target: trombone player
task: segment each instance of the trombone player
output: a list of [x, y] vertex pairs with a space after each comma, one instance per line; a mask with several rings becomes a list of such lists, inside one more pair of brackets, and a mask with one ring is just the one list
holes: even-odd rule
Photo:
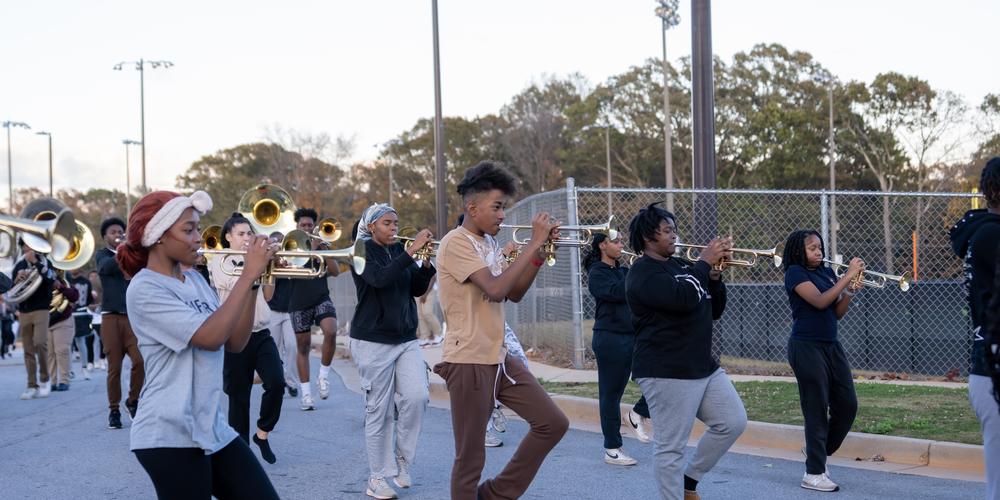
[[[49, 310], [52, 297], [53, 274], [48, 261], [44, 255], [36, 252], [20, 238], [17, 238], [22, 254], [13, 267], [11, 277], [14, 283], [11, 293], [24, 286], [26, 296], [8, 297], [8, 302], [17, 302], [17, 314], [20, 325], [19, 333], [23, 345], [27, 378], [27, 389], [21, 394], [20, 399], [27, 400], [39, 397], [47, 397], [51, 390], [50, 376], [48, 368], [48, 354], [47, 341], [49, 326]], [[37, 287], [32, 293], [27, 294], [31, 287]], [[32, 283], [37, 280], [37, 285]]]
[[[311, 327], [318, 324], [324, 334], [321, 355], [321, 365], [317, 384], [321, 399], [326, 399], [329, 395], [329, 386], [328, 377], [335, 349], [335, 336], [337, 325], [337, 317], [335, 308], [332, 302], [326, 276], [309, 279], [293, 280], [291, 295], [289, 301], [290, 315], [298, 349], [297, 364], [300, 380], [300, 391], [301, 395], [300, 408], [304, 411], [313, 410], [315, 406], [309, 381], [309, 353], [311, 346]], [[313, 208], [299, 208], [294, 213], [296, 228], [312, 235], [318, 219], [318, 213]], [[332, 259], [326, 259], [326, 266], [329, 276], [337, 276], [340, 271], [339, 265]], [[326, 240], [310, 238], [312, 250], [324, 249], [327, 244]]]

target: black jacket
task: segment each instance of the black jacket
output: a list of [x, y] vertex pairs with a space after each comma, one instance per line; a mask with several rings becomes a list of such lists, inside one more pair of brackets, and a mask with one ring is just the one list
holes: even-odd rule
[[617, 333], [628, 334], [634, 334], [631, 315], [626, 298], [626, 278], [629, 268], [621, 266], [612, 267], [601, 261], [596, 261], [589, 267], [588, 280], [588, 287], [596, 302], [594, 330], [599, 330]]
[[96, 252], [96, 263], [103, 290], [102, 305], [102, 313], [108, 313], [127, 314], [126, 300], [125, 300], [128, 283], [115, 258], [115, 253], [106, 247]]
[[351, 269], [357, 292], [357, 304], [351, 325], [350, 338], [388, 344], [399, 344], [414, 340], [418, 322], [415, 298], [423, 295], [436, 271], [432, 266], [418, 267], [415, 262], [399, 243], [384, 247], [369, 239], [366, 243], [366, 262], [363, 274], [359, 275]]
[[964, 282], [968, 295], [973, 341], [970, 362], [970, 373], [978, 375], [989, 376], [985, 359], [985, 346], [984, 333], [981, 329], [986, 323], [987, 306], [992, 298], [997, 256], [997, 246], [1000, 241], [1000, 215], [990, 213], [983, 209], [969, 211], [950, 229], [950, 238], [953, 250], [964, 262]]
[[653, 377], [661, 378], [696, 379], [707, 377], [720, 367], [712, 355], [712, 321], [721, 317], [726, 301], [726, 291], [724, 282], [709, 280], [710, 265], [702, 261], [694, 263], [674, 256], [663, 262], [644, 255], [637, 260], [626, 278], [626, 293], [636, 337], [632, 369], [633, 378]]
[[42, 277], [42, 282], [36, 291], [26, 299], [17, 305], [17, 310], [21, 312], [30, 312], [42, 310], [49, 310], [52, 296], [53, 284], [53, 279], [52, 270], [49, 266], [47, 259], [38, 254], [38, 258], [35, 264], [30, 264], [22, 257], [15, 264], [11, 273], [11, 278], [15, 280], [19, 271], [29, 269], [33, 267], [38, 270]]

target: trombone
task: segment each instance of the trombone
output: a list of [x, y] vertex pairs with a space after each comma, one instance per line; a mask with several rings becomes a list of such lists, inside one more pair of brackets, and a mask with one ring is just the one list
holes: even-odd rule
[[[436, 256], [439, 245], [439, 240], [430, 239], [427, 244], [413, 255], [413, 260], [428, 260]], [[416, 236], [419, 232], [418, 228], [411, 226], [405, 226], [399, 230], [396, 239], [403, 241], [404, 249], [408, 249], [415, 241]]]
[[[722, 271], [729, 267], [752, 267], [756, 265], [759, 259], [764, 258], [771, 259], [775, 267], [780, 268], [782, 264], [782, 258], [779, 247], [776, 246], [771, 249], [763, 250], [734, 248], [730, 249], [734, 256], [741, 255], [741, 258], [725, 258], [713, 266], [713, 270]], [[675, 247], [686, 249], [686, 258], [692, 261], [696, 261], [701, 251], [708, 247], [705, 245], [692, 245], [680, 243], [675, 243]], [[699, 251], [697, 255], [694, 251]]]
[[[856, 277], [851, 280], [851, 286], [856, 289], [862, 286], [873, 288], [882, 289], [886, 288], [889, 281], [894, 281], [902, 292], [908, 292], [911, 286], [911, 281], [908, 272], [901, 275], [891, 275], [863, 269]], [[825, 259], [822, 261], [834, 269], [834, 273], [839, 279], [847, 272], [849, 265]]]

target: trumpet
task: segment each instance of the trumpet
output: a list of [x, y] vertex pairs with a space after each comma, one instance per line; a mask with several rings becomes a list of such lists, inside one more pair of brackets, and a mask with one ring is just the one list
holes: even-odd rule
[[[337, 262], [341, 272], [352, 266], [358, 274], [363, 273], [365, 265], [365, 248], [363, 240], [358, 240], [353, 246], [335, 250], [308, 250], [311, 236], [306, 231], [294, 230], [286, 234], [281, 244], [281, 250], [275, 253], [275, 257], [286, 260], [291, 266], [279, 267], [272, 261], [261, 277], [261, 284], [273, 284], [275, 278], [306, 279], [324, 277], [327, 273], [327, 258]], [[197, 252], [206, 256], [245, 256], [247, 252], [242, 250], [204, 248]], [[223, 266], [223, 272], [231, 276], [238, 276], [242, 274], [242, 266], [236, 266], [231, 270]], [[311, 262], [317, 263], [312, 267], [306, 266]]]
[[222, 240], [222, 226], [218, 225], [212, 225], [202, 231], [201, 237], [203, 241], [203, 248], [215, 250], [220, 250], [224, 248], [221, 242]]
[[[439, 244], [439, 240], [430, 239], [424, 247], [418, 250], [413, 256], [413, 260], [428, 260], [436, 256]], [[399, 230], [396, 238], [404, 243], [404, 249], [408, 249], [414, 243], [419, 230], [412, 226], [405, 226]]]
[[621, 255], [626, 261], [630, 267], [634, 265], [634, 263], [641, 255], [628, 251], [622, 249]]
[[[545, 265], [552, 266], [556, 263], [555, 250], [559, 247], [581, 248], [590, 245], [593, 240], [593, 235], [599, 233], [607, 235], [609, 239], [617, 239], [618, 231], [610, 227], [614, 216], [609, 216], [607, 223], [596, 225], [577, 225], [573, 226], [563, 225], [556, 227], [560, 233], [568, 232], [576, 235], [572, 237], [561, 237], [554, 239], [549, 239], [543, 244], [541, 253], [545, 256]], [[514, 225], [500, 224], [501, 229], [513, 229], [512, 240], [516, 245], [527, 245], [531, 240], [518, 239], [518, 231], [531, 230], [532, 225]], [[513, 257], [508, 256], [508, 261], [512, 262], [518, 253], [512, 252]]]
[[[889, 281], [894, 281], [902, 292], [908, 292], [911, 286], [911, 282], [908, 272], [901, 275], [892, 275], [866, 270], [861, 270], [863, 271], [851, 280], [851, 287], [856, 289], [862, 286], [873, 288], [882, 289], [886, 288]], [[825, 259], [822, 261], [827, 264], [833, 269], [836, 276], [840, 278], [847, 272], [849, 265]]]
[[[780, 247], [776, 246], [771, 249], [766, 250], [734, 248], [730, 249], [734, 255], [745, 255], [745, 257], [739, 258], [724, 258], [718, 263], [712, 266], [714, 270], [722, 271], [729, 267], [751, 267], [755, 266], [760, 258], [766, 258], [771, 259], [775, 267], [781, 268], [782, 262], [782, 257], [780, 251]], [[692, 245], [680, 243], [675, 243], [675, 247], [687, 249], [685, 254], [687, 259], [693, 261], [697, 260], [700, 253], [696, 254], [695, 251], [703, 250], [708, 247], [705, 245]]]

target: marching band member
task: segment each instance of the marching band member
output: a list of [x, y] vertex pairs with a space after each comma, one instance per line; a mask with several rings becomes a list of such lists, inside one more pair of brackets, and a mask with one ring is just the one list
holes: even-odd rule
[[217, 294], [196, 270], [181, 271], [182, 266], [194, 267], [202, 241], [198, 227], [200, 216], [212, 208], [211, 198], [201, 190], [188, 197], [165, 191], [156, 191], [143, 196], [131, 211], [127, 241], [118, 247], [116, 258], [123, 272], [132, 277], [126, 298], [131, 321], [149, 374], [142, 389], [143, 409], [132, 422], [130, 447], [152, 480], [159, 498], [278, 498], [270, 480], [247, 445], [228, 424], [222, 410], [224, 350], [231, 352], [242, 352], [250, 338], [258, 292], [253, 285], [264, 272], [275, 251], [265, 236], [254, 235], [246, 251], [242, 273], [221, 305]]
[[[433, 368], [445, 381], [452, 401], [451, 410], [456, 453], [451, 476], [451, 498], [459, 500], [477, 499], [517, 498], [524, 494], [548, 453], [557, 444], [568, 429], [568, 420], [524, 365], [505, 351], [503, 300], [520, 301], [533, 282], [543, 261], [540, 250], [556, 227], [545, 213], [537, 214], [533, 221], [532, 238], [518, 258], [506, 270], [502, 268], [503, 257], [494, 236], [499, 232], [506, 204], [515, 192], [515, 180], [505, 169], [489, 162], [482, 162], [467, 170], [457, 189], [463, 200], [465, 216], [462, 226], [450, 231], [439, 243], [437, 258], [440, 298], [449, 327], [443, 349], [443, 361]], [[507, 466], [495, 477], [479, 483], [485, 460], [484, 439], [488, 420], [498, 400], [528, 422], [530, 429]]]
[[858, 405], [850, 366], [845, 353], [837, 337], [837, 322], [844, 317], [857, 290], [850, 284], [864, 268], [864, 262], [859, 258], [852, 259], [847, 271], [838, 279], [832, 270], [823, 263], [825, 248], [820, 234], [813, 230], [798, 230], [789, 235], [783, 251], [784, 281], [792, 313], [792, 329], [788, 344], [788, 360], [796, 378], [804, 420], [806, 471], [800, 484], [802, 488], [827, 492], [837, 491], [840, 487], [829, 478], [826, 465], [827, 458], [837, 451], [850, 431], [857, 413]]
[[33, 268], [41, 275], [41, 283], [31, 295], [17, 305], [20, 337], [24, 351], [25, 367], [27, 374], [27, 390], [19, 396], [23, 400], [49, 396], [51, 388], [50, 375], [48, 368], [48, 352], [47, 341], [49, 325], [49, 312], [53, 286], [52, 271], [45, 256], [37, 253], [19, 238], [17, 239], [22, 251], [22, 256], [14, 265], [11, 274], [12, 282], [19, 283], [26, 279]]
[[[632, 371], [632, 361], [635, 343], [635, 334], [626, 298], [625, 282], [629, 269], [618, 262], [624, 245], [617, 231], [612, 239], [602, 233], [594, 234], [591, 245], [583, 263], [583, 268], [588, 270], [588, 289], [595, 299], [596, 307], [592, 341], [592, 347], [597, 362], [601, 429], [604, 440], [603, 460], [608, 464], [627, 466], [637, 464], [636, 460], [625, 453], [622, 447], [620, 403]], [[646, 442], [650, 440], [644, 424], [649, 418], [649, 410], [645, 398], [641, 397], [629, 412], [629, 421], [640, 441]]]
[[[253, 306], [254, 314], [248, 343], [241, 352], [226, 352], [224, 356], [224, 390], [229, 397], [228, 422], [244, 441], [250, 444], [249, 428], [250, 399], [255, 370], [260, 377], [263, 389], [259, 415], [253, 441], [260, 449], [262, 458], [271, 465], [277, 461], [269, 443], [268, 436], [280, 418], [284, 387], [281, 359], [269, 330], [271, 319], [267, 302], [274, 293], [274, 284], [261, 284]], [[221, 243], [223, 248], [246, 249], [252, 242], [254, 234], [249, 220], [237, 212], [223, 223]], [[212, 284], [218, 292], [220, 302], [224, 302], [235, 287], [238, 277], [226, 273], [224, 267], [234, 265], [233, 260], [217, 256], [207, 262]]]
[[[629, 225], [630, 247], [643, 254], [634, 264], [626, 279], [626, 296], [636, 330], [636, 340], [632, 372], [648, 402], [653, 428], [655, 472], [660, 493], [666, 499], [698, 500], [697, 485], [744, 431], [747, 419], [743, 404], [730, 380], [711, 354], [713, 320], [722, 316], [726, 303], [726, 289], [719, 272], [712, 269], [721, 259], [731, 257], [731, 239], [714, 238], [701, 253], [698, 261], [694, 263], [674, 256], [678, 225], [673, 214], [654, 203], [640, 210]], [[685, 449], [695, 417], [708, 426], [686, 468], [682, 469]]]
[[397, 498], [397, 493], [385, 479], [392, 476], [397, 487], [408, 488], [412, 485], [411, 468], [414, 460], [424, 412], [429, 399], [429, 393], [426, 365], [416, 338], [418, 318], [414, 297], [424, 295], [436, 271], [426, 259], [415, 263], [413, 256], [428, 244], [431, 238], [430, 230], [421, 230], [407, 248], [397, 240], [398, 218], [396, 211], [388, 204], [374, 204], [364, 211], [357, 229], [356, 238], [365, 242], [365, 268], [360, 275], [352, 267], [352, 276], [357, 290], [357, 304], [350, 328], [350, 349], [357, 366], [365, 403], [365, 442], [370, 473], [366, 490], [367, 495], [379, 499]]

